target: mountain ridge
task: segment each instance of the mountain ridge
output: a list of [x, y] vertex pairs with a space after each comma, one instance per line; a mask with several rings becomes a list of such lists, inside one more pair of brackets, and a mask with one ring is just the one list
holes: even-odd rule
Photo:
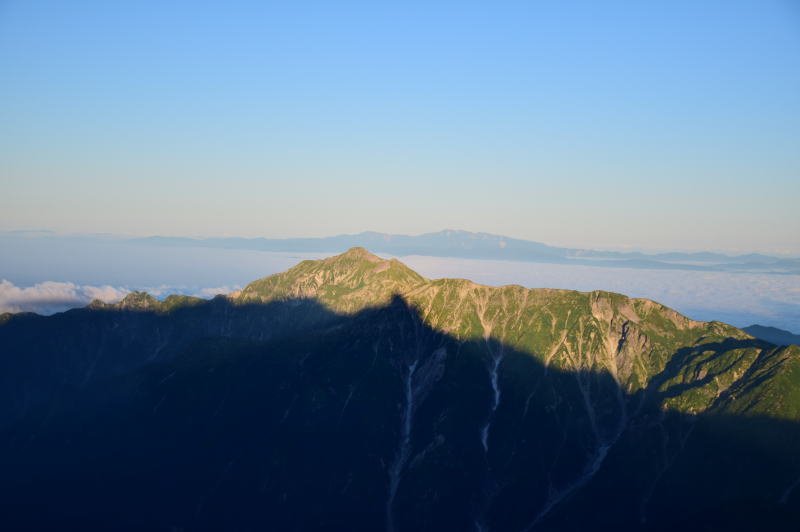
[[2, 517], [12, 528], [104, 530], [126, 520], [130, 529], [244, 530], [255, 528], [329, 530], [581, 530], [591, 526], [620, 530], [747, 529], [759, 524], [780, 530], [800, 521], [795, 487], [800, 476], [800, 348], [772, 346], [722, 322], [697, 322], [655, 302], [612, 293], [482, 286], [463, 279], [424, 279], [397, 260], [384, 260], [360, 248], [333, 257], [300, 263], [284, 272], [255, 281], [240, 292], [207, 300], [171, 296], [162, 301], [138, 292], [115, 304], [98, 303], [52, 316], [11, 315], [0, 327], [0, 466], [7, 473], [0, 494], [16, 510]]
[[800, 335], [794, 334], [790, 332], [776, 327], [772, 327], [755, 324], [742, 328], [742, 330], [753, 336], [777, 345], [800, 345]]

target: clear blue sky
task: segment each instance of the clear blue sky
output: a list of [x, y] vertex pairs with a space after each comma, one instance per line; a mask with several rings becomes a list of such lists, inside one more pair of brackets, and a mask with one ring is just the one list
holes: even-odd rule
[[493, 232], [564, 245], [782, 252], [800, 253], [800, 3], [793, 0], [712, 1], [338, 2], [69, 1], [1, 0], [0, 5], [0, 230], [24, 229], [178, 235], [315, 236], [371, 230], [411, 234], [448, 228]]

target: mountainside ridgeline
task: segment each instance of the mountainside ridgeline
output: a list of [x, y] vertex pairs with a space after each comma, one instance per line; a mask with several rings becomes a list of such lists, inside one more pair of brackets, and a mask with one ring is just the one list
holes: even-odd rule
[[358, 247], [339, 256], [301, 263], [287, 271], [254, 282], [238, 292], [210, 300], [171, 295], [163, 301], [135, 292], [116, 304], [99, 303], [50, 317], [22, 314], [4, 316], [0, 328], [0, 465], [5, 473], [0, 492], [8, 510], [0, 518], [6, 529], [255, 530], [455, 530], [500, 531], [614, 529], [620, 530], [797, 529], [800, 516], [800, 347], [777, 347], [720, 322], [695, 322], [655, 302], [612, 293], [482, 286], [463, 279], [427, 280], [395, 259], [384, 260]]

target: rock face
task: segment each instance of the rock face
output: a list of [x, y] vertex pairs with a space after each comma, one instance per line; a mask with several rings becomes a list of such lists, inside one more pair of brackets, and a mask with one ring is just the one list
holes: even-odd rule
[[117, 305], [99, 304], [53, 316], [12, 315], [0, 322], [0, 493], [7, 509], [0, 517], [4, 529], [257, 530], [570, 530], [753, 529], [794, 530], [800, 522], [800, 348], [773, 346], [721, 322], [698, 323], [654, 302], [608, 293], [481, 286], [462, 279], [426, 280], [396, 260], [384, 260], [358, 247], [334, 258], [303, 262], [284, 273], [257, 280], [239, 292], [209, 301], [173, 296], [163, 301], [133, 293]]

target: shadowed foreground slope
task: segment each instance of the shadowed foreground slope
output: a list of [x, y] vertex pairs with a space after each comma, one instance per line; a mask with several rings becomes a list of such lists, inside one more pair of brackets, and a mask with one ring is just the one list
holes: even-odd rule
[[139, 293], [116, 305], [98, 305], [46, 318], [29, 315], [6, 316], [0, 328], [0, 450], [2, 519], [5, 529], [302, 530], [505, 530], [665, 529], [797, 529], [800, 519], [800, 456], [800, 349], [774, 347], [721, 323], [696, 323], [658, 304], [614, 294], [481, 286], [462, 280], [426, 280], [396, 261], [384, 261], [359, 248], [335, 258], [304, 262], [285, 273], [254, 282], [238, 294], [209, 301], [172, 297], [162, 303]]

